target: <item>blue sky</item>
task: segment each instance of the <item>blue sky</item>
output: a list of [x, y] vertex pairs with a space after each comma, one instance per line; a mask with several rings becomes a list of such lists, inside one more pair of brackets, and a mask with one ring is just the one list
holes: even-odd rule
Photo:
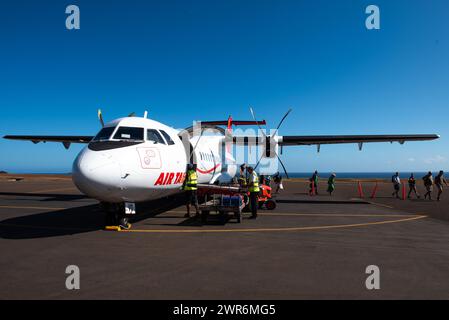
[[[93, 135], [100, 129], [95, 110], [101, 108], [107, 120], [148, 109], [150, 117], [178, 128], [189, 126], [192, 120], [224, 119], [231, 113], [236, 120], [250, 118], [248, 106], [253, 106], [259, 118], [265, 118], [273, 128], [289, 107], [294, 109], [279, 133], [289, 135], [342, 134], [440, 133], [442, 137], [439, 141], [404, 144], [367, 144], [360, 153], [355, 145], [322, 146], [318, 155], [315, 147], [285, 147], [283, 158], [290, 171], [377, 171], [449, 169], [449, 130], [446, 124], [449, 116], [449, 1], [434, 1], [298, 1], [136, 1], [18, 1], [4, 2], [0, 11], [0, 134], [40, 134]], [[74, 145], [68, 152], [59, 144], [37, 144], [0, 139], [0, 169], [12, 172], [69, 172], [74, 158], [82, 147]], [[381, 11], [381, 30], [369, 31], [365, 28], [365, 8], [370, 4], [377, 4]], [[78, 5], [81, 12], [81, 30], [70, 31], [65, 28], [65, 7], [70, 4]]]

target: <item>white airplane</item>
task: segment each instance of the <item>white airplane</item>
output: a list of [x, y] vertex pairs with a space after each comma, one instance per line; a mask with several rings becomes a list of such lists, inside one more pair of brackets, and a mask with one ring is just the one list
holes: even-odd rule
[[[67, 150], [71, 143], [83, 143], [88, 145], [78, 154], [73, 164], [72, 176], [74, 184], [82, 193], [101, 202], [111, 215], [135, 214], [135, 204], [162, 198], [180, 192], [185, 176], [187, 163], [197, 163], [197, 168], [199, 188], [218, 183], [228, 183], [236, 176], [237, 165], [231, 152], [232, 145], [248, 146], [261, 144], [265, 151], [263, 156], [270, 158], [277, 157], [286, 173], [285, 168], [278, 154], [278, 147], [297, 145], [317, 145], [319, 152], [321, 144], [358, 143], [360, 151], [364, 142], [396, 142], [432, 140], [440, 138], [435, 134], [401, 135], [288, 136], [277, 136], [278, 129], [291, 110], [285, 114], [273, 135], [251, 136], [232, 136], [232, 125], [264, 125], [266, 121], [257, 121], [251, 109], [254, 121], [234, 121], [230, 116], [228, 120], [201, 122], [200, 134], [193, 134], [193, 127], [180, 131], [154, 120], [148, 119], [146, 111], [144, 117], [130, 116], [114, 120], [105, 125], [100, 110], [99, 117], [103, 127], [96, 136], [28, 136], [6, 135], [5, 139], [33, 141], [33, 143], [46, 142], [61, 142]], [[218, 131], [221, 135], [202, 135], [206, 127]], [[226, 125], [226, 129], [219, 127]]]

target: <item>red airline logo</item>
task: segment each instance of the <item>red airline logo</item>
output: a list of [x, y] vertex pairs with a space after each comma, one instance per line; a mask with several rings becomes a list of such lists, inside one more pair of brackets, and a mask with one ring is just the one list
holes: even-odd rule
[[178, 184], [182, 184], [185, 178], [186, 174], [185, 172], [178, 172], [176, 173], [172, 172], [168, 172], [166, 173], [162, 172], [154, 184], [155, 186], [158, 185], [165, 185]]

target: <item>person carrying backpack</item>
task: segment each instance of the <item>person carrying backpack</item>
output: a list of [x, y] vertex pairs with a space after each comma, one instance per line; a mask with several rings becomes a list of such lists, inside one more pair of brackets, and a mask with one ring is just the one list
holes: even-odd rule
[[392, 196], [394, 196], [399, 199], [400, 198], [399, 195], [400, 187], [401, 183], [400, 179], [399, 174], [397, 171], [392, 177], [392, 184], [393, 182], [394, 192], [393, 191]]

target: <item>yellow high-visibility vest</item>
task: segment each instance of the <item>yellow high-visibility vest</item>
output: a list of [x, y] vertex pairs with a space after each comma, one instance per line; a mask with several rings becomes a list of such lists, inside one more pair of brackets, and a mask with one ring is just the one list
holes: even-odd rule
[[251, 192], [258, 192], [260, 191], [259, 184], [259, 179], [257, 174], [254, 170], [250, 177], [249, 182], [250, 185], [248, 191]]
[[195, 170], [189, 170], [187, 173], [186, 181], [185, 185], [184, 190], [197, 190], [197, 174]]
[[246, 178], [244, 176], [240, 176], [238, 179], [240, 185], [242, 186], [246, 186], [247, 184]]

